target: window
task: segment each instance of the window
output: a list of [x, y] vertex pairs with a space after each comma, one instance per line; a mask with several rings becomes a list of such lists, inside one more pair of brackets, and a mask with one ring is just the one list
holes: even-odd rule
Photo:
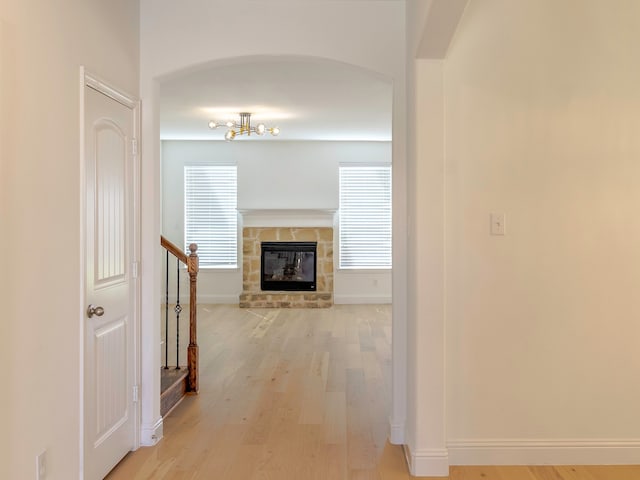
[[198, 247], [199, 262], [201, 267], [227, 268], [237, 268], [237, 232], [238, 228], [237, 205], [237, 167], [226, 165], [186, 165], [184, 169], [185, 195], [185, 242], [187, 246], [191, 243], [196, 243]]
[[392, 264], [391, 246], [392, 242], [391, 183], [391, 169], [390, 165], [378, 166], [350, 166], [340, 166], [339, 181], [340, 196], [339, 217], [339, 267], [345, 269], [376, 269], [391, 268]]

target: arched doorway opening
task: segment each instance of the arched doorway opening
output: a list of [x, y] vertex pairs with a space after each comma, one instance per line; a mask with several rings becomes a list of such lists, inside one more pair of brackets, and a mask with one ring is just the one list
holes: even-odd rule
[[[391, 143], [392, 120], [399, 115], [393, 106], [397, 101], [397, 86], [387, 77], [359, 67], [327, 59], [290, 56], [229, 58], [157, 77], [147, 86], [153, 100], [148, 107], [146, 133], [154, 139], [146, 150], [146, 169], [158, 183], [154, 187], [158, 216], [147, 231], [165, 232], [164, 225], [174, 224], [172, 235], [182, 238], [182, 220], [170, 222], [166, 206], [176, 209], [176, 202], [166, 201], [167, 186], [162, 183], [164, 142], [200, 142], [213, 136], [206, 124], [211, 116], [250, 109], [261, 110], [260, 98], [267, 98], [274, 93], [288, 101], [289, 109], [280, 107], [278, 123], [282, 131], [292, 135], [286, 146], [268, 148], [288, 152], [280, 158], [280, 167], [292, 165], [295, 149], [325, 151], [325, 158], [330, 158], [331, 152], [329, 145], [338, 144], [358, 161], [371, 157], [386, 158], [393, 167], [394, 197], [393, 207], [394, 233], [406, 227], [405, 164], [403, 139], [400, 148]], [[397, 346], [406, 344], [406, 296], [404, 289], [406, 278], [405, 238], [403, 234], [394, 241], [394, 268], [392, 272], [335, 272], [336, 303], [356, 303], [364, 299], [381, 302], [393, 300], [394, 339], [392, 405], [389, 415], [392, 442], [402, 444], [406, 389], [404, 348]], [[143, 389], [143, 444], [152, 442], [163, 433], [157, 407], [151, 396], [157, 389]], [[235, 276], [210, 274], [208, 280], [211, 292], [223, 287], [227, 289], [204, 301], [230, 301], [242, 286], [242, 271], [237, 271]], [[206, 85], [210, 91], [220, 95], [222, 107], [216, 107], [214, 102], [197, 106], [194, 102], [197, 85]], [[150, 374], [158, 369], [160, 355], [157, 347], [150, 345], [143, 361], [142, 370]], [[296, 78], [299, 91], [315, 103], [319, 113], [315, 119], [299, 106], [303, 103], [293, 92]], [[180, 130], [178, 115], [192, 113], [185, 125], [191, 122], [199, 132], [192, 137]], [[291, 209], [292, 200], [279, 195], [269, 209]], [[149, 320], [144, 327], [156, 341], [160, 344], [160, 329]], [[335, 193], [336, 181], [331, 188], [320, 189], [319, 199]], [[161, 276], [161, 267], [156, 262], [153, 281], [157, 288]], [[163, 117], [166, 99], [174, 105], [173, 114]], [[154, 304], [149, 300], [147, 307], [150, 311], [159, 311], [159, 294]], [[229, 144], [213, 140], [213, 149], [229, 149]], [[261, 142], [250, 140], [241, 149], [256, 149]], [[367, 144], [369, 148], [357, 153], [354, 143]], [[344, 108], [350, 91], [353, 109]], [[318, 118], [326, 122], [323, 128], [312, 125]], [[343, 104], [339, 111], [330, 109], [337, 104]], [[185, 98], [191, 102], [190, 108], [185, 108]], [[326, 92], [320, 92], [322, 84], [328, 87]], [[173, 198], [180, 197], [180, 193], [173, 192]], [[331, 159], [335, 167], [341, 162]], [[291, 84], [283, 87], [286, 78]]]

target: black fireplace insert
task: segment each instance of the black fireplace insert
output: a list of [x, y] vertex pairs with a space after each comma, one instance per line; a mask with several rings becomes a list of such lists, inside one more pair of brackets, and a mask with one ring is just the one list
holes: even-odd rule
[[317, 242], [261, 242], [261, 290], [266, 291], [316, 291], [316, 261]]

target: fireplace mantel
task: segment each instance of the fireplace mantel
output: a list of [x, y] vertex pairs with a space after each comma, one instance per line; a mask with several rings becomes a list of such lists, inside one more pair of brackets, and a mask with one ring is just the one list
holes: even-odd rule
[[241, 214], [243, 227], [333, 227], [336, 211], [335, 209], [240, 209], [239, 212]]

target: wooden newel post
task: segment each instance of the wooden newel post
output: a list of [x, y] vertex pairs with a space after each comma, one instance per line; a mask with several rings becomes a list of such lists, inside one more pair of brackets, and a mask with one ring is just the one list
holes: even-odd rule
[[189, 245], [190, 254], [187, 259], [187, 265], [190, 281], [190, 337], [188, 349], [188, 360], [189, 377], [188, 381], [189, 392], [198, 394], [199, 388], [198, 367], [199, 363], [199, 354], [197, 340], [197, 279], [199, 268], [199, 259], [197, 253], [197, 244], [193, 243]]

